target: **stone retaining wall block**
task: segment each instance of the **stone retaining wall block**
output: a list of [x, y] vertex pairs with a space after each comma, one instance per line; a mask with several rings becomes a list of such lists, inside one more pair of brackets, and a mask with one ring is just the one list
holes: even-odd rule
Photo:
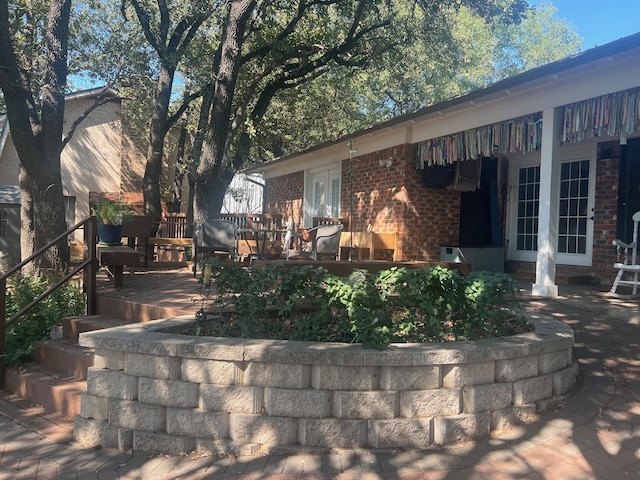
[[566, 368], [553, 373], [552, 390], [555, 396], [563, 395], [574, 387], [579, 371], [579, 366], [577, 362], [571, 364]]
[[187, 454], [195, 449], [196, 443], [195, 438], [191, 437], [185, 437], [173, 436], [162, 433], [157, 433], [133, 431], [133, 450], [139, 452], [151, 452], [149, 453], [163, 452], [167, 454], [179, 455], [183, 455]]
[[180, 357], [150, 355], [131, 352], [125, 352], [125, 356], [124, 371], [130, 375], [160, 379], [175, 380], [180, 378], [180, 371], [181, 361]]
[[120, 351], [105, 349], [97, 349], [94, 354], [94, 362], [93, 367], [101, 369], [120, 370], [124, 370], [124, 352]]
[[400, 416], [407, 418], [427, 418], [439, 416], [447, 416], [461, 414], [461, 390], [457, 389], [446, 389], [418, 391], [406, 391], [400, 393]]
[[299, 418], [303, 417], [314, 418], [322, 418], [331, 416], [332, 408], [332, 392], [326, 390], [302, 389], [265, 388], [264, 394], [265, 402], [265, 410], [267, 415], [279, 417], [292, 417]]
[[512, 389], [511, 384], [504, 383], [496, 384], [469, 386], [462, 388], [463, 410], [466, 413], [471, 413], [484, 412], [499, 409], [506, 408], [512, 405]]
[[265, 413], [264, 395], [264, 388], [260, 387], [213, 385], [201, 384], [199, 390], [200, 394], [200, 398], [198, 407], [204, 410], [233, 413], [256, 414], [261, 414]]
[[198, 437], [205, 437], [215, 439], [228, 439], [230, 435], [229, 418], [230, 414], [226, 413], [205, 411], [198, 409], [191, 409], [171, 408], [167, 408], [166, 428], [166, 432], [171, 435], [189, 436]]
[[108, 421], [108, 414], [109, 400], [107, 397], [103, 397], [92, 395], [84, 391], [81, 395], [81, 407], [80, 416], [86, 419], [94, 419], [100, 421]]
[[538, 372], [540, 374], [548, 374], [565, 368], [571, 362], [571, 356], [567, 354], [567, 350], [571, 351], [571, 349], [565, 349], [560, 351], [545, 353], [539, 355]]
[[534, 402], [541, 399], [551, 397], [552, 393], [552, 375], [544, 375], [542, 376], [524, 379], [513, 382], [513, 401], [514, 405], [520, 405]]
[[198, 385], [194, 383], [177, 380], [160, 380], [140, 377], [138, 387], [138, 399], [141, 403], [186, 408], [193, 408], [198, 406], [199, 396]]
[[181, 380], [204, 384], [225, 385], [237, 385], [242, 383], [242, 371], [244, 367], [243, 362], [235, 362], [215, 360], [198, 359], [184, 358], [181, 363]]
[[98, 369], [95, 367], [89, 367], [87, 374], [87, 392], [91, 395], [114, 398], [125, 400], [135, 400], [138, 394], [137, 387], [138, 381], [137, 377], [129, 375], [121, 371], [115, 371], [103, 369]]
[[526, 356], [526, 357], [506, 359], [507, 360], [497, 360], [495, 363], [495, 382], [511, 382], [513, 381], [536, 376], [538, 373], [538, 360], [537, 356]]
[[436, 389], [442, 386], [441, 366], [437, 365], [421, 365], [417, 366], [391, 367], [379, 367], [379, 388], [382, 390], [423, 390]]
[[443, 365], [443, 387], [452, 389], [470, 385], [487, 384], [494, 382], [495, 374], [495, 362], [485, 362], [468, 364], [454, 365]]
[[368, 445], [374, 448], [393, 448], [398, 447], [425, 448], [433, 443], [432, 419], [408, 419], [399, 418], [392, 420], [368, 420]]
[[486, 412], [484, 413], [464, 414], [451, 417], [442, 417], [434, 418], [434, 443], [438, 445], [445, 445], [453, 443], [472, 440], [490, 435], [491, 417], [490, 413]]
[[243, 385], [267, 387], [302, 389], [309, 388], [311, 381], [311, 366], [302, 364], [296, 365], [280, 363], [259, 363], [251, 362], [246, 365], [246, 368], [243, 373]]
[[531, 422], [536, 419], [536, 411], [537, 409], [535, 404], [524, 404], [498, 410], [491, 411], [491, 430], [507, 430], [516, 426]]
[[330, 446], [338, 448], [354, 448], [366, 446], [367, 438], [367, 421], [363, 420], [353, 420], [329, 418], [325, 419], [300, 419], [298, 423], [298, 441], [301, 445], [315, 447]]
[[230, 436], [233, 441], [239, 443], [261, 443], [267, 445], [284, 445], [296, 443], [297, 429], [297, 420], [285, 417], [271, 417], [263, 415], [231, 414], [230, 419]]
[[373, 391], [369, 392], [353, 391], [338, 391], [333, 393], [333, 416], [337, 418], [366, 419], [389, 419], [397, 417], [400, 411], [399, 402], [399, 392], [391, 391]]
[[116, 427], [153, 432], [162, 431], [165, 429], [166, 407], [144, 404], [138, 402], [114, 399], [109, 399], [109, 424]]
[[320, 390], [374, 390], [378, 388], [378, 367], [349, 367], [329, 365], [313, 365], [311, 373], [311, 387]]
[[118, 429], [104, 421], [83, 418], [77, 415], [74, 419], [74, 429], [73, 436], [78, 445], [83, 448], [91, 448], [100, 446], [104, 448], [118, 448]]

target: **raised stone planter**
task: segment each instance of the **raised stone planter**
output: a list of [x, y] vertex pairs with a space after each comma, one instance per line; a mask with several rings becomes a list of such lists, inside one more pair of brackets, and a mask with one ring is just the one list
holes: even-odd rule
[[192, 316], [124, 326], [80, 335], [80, 344], [95, 348], [95, 366], [89, 369], [87, 391], [83, 396], [81, 414], [75, 418], [75, 438], [80, 444], [138, 451], [171, 453], [260, 454], [282, 449], [320, 450], [330, 448], [422, 448], [479, 438], [533, 419], [539, 411], [559, 402], [574, 384], [579, 369], [572, 356], [573, 332], [563, 323], [549, 319], [535, 319], [535, 332], [491, 340], [435, 344], [395, 344], [385, 351], [367, 350], [358, 345], [197, 337], [173, 334], [193, 322]]

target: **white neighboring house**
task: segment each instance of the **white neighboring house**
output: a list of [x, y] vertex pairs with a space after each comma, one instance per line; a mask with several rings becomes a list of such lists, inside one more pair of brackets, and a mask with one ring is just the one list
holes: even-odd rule
[[[144, 151], [137, 146], [123, 125], [122, 116], [123, 100], [114, 89], [102, 87], [68, 94], [65, 101], [65, 117], [63, 130], [65, 134], [70, 127], [99, 97], [108, 96], [108, 101], [94, 109], [77, 127], [70, 141], [65, 147], [61, 156], [61, 165], [67, 224], [71, 226], [89, 215], [89, 192], [141, 192], [146, 159]], [[0, 116], [0, 185], [18, 187], [20, 164], [11, 136], [10, 126], [6, 116]], [[10, 231], [20, 230], [19, 212], [18, 217], [12, 216], [7, 220], [11, 222]], [[82, 240], [77, 236], [76, 241]]]
[[226, 192], [221, 211], [223, 213], [262, 213], [263, 205], [263, 198], [264, 182], [260, 174], [244, 175], [246, 174], [236, 174]]

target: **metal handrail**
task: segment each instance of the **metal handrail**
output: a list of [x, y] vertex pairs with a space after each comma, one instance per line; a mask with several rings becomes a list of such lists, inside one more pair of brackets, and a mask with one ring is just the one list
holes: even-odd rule
[[56, 243], [80, 228], [84, 228], [84, 241], [87, 251], [84, 261], [66, 274], [54, 284], [15, 314], [0, 328], [0, 390], [4, 389], [5, 383], [5, 331], [11, 324], [49, 295], [81, 271], [83, 271], [84, 288], [87, 296], [86, 304], [87, 308], [87, 314], [96, 314], [96, 274], [98, 266], [96, 253], [97, 233], [97, 222], [96, 217], [90, 216], [79, 222], [57, 237], [23, 261], [16, 265], [0, 276], [0, 319], [5, 319], [6, 313], [6, 282], [8, 277], [25, 266], [44, 253]]

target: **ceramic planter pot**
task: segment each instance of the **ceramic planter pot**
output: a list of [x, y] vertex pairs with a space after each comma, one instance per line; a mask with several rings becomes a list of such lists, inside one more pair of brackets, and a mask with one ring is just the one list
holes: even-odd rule
[[121, 241], [123, 228], [123, 225], [118, 225], [106, 224], [98, 223], [98, 231], [99, 243], [107, 245], [121, 245]]

